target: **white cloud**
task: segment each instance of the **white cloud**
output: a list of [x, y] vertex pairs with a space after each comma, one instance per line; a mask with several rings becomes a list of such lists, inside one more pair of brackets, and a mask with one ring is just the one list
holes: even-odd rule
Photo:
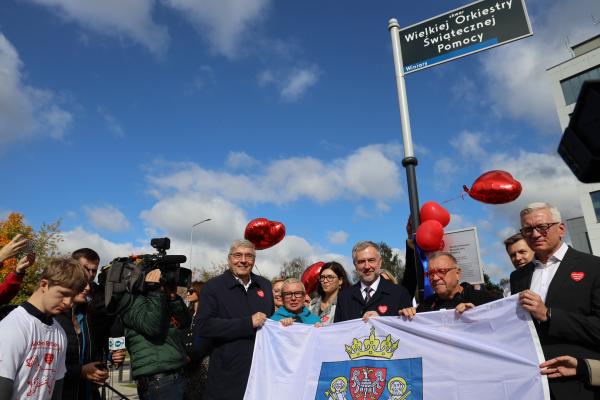
[[0, 142], [5, 149], [7, 144], [16, 141], [43, 135], [49, 136], [55, 139], [61, 139], [71, 124], [73, 119], [71, 114], [60, 107], [59, 102], [54, 93], [27, 85], [22, 78], [23, 65], [16, 50], [4, 35], [0, 33]]
[[364, 198], [373, 200], [380, 209], [385, 209], [387, 201], [397, 198], [402, 194], [399, 167], [388, 154], [396, 151], [394, 146], [371, 145], [359, 149], [345, 158], [336, 159], [326, 163], [311, 157], [297, 157], [273, 161], [262, 168], [257, 168], [254, 175], [238, 175], [208, 170], [194, 164], [178, 164], [174, 166], [174, 172], [156, 176], [148, 176], [149, 180], [157, 194], [174, 190], [182, 192], [191, 192], [206, 195], [217, 195], [234, 202], [238, 201], [282, 204], [292, 202], [302, 198], [308, 198], [320, 202], [326, 202], [343, 196]]
[[347, 239], [348, 239], [349, 235], [347, 232], [343, 231], [332, 231], [327, 234], [329, 242], [337, 245], [346, 243]]
[[482, 133], [477, 132], [463, 131], [456, 137], [450, 143], [459, 153], [464, 159], [480, 159], [485, 158], [486, 154], [483, 144], [487, 143], [488, 141]]
[[109, 132], [116, 137], [120, 138], [124, 137], [125, 133], [121, 125], [117, 119], [103, 107], [97, 107], [98, 112], [104, 121]]
[[302, 97], [308, 89], [316, 84], [319, 78], [320, 73], [319, 68], [315, 65], [302, 68], [297, 67], [287, 71], [274, 71], [270, 69], [261, 71], [258, 75], [258, 80], [259, 86], [264, 86], [271, 85], [276, 87], [279, 92], [280, 96], [284, 101], [291, 102], [295, 101]]
[[546, 70], [570, 57], [565, 41], [569, 40], [570, 45], [596, 34], [598, 29], [592, 23], [591, 14], [600, 15], [600, 3], [596, 0], [580, 0], [575, 7], [572, 1], [563, 0], [552, 3], [548, 1], [530, 3], [535, 16], [532, 22], [534, 36], [494, 49], [481, 59], [483, 65], [485, 88], [485, 96], [489, 98], [497, 113], [529, 122], [543, 132], [556, 134], [560, 133], [557, 116], [554, 108], [553, 97]]
[[114, 258], [119, 257], [125, 257], [134, 254], [140, 254], [152, 252], [153, 249], [150, 247], [148, 241], [148, 246], [136, 246], [131, 243], [116, 243], [104, 238], [97, 233], [89, 232], [80, 227], [60, 233], [64, 241], [59, 242], [59, 251], [68, 254], [80, 248], [86, 247], [91, 248], [98, 252], [101, 258], [101, 265], [105, 265]]
[[369, 198], [374, 198], [380, 200], [392, 199], [397, 197], [403, 192], [399, 184], [400, 180], [400, 173], [398, 165], [391, 159], [387, 157], [379, 145], [372, 145], [361, 148], [347, 158], [343, 163], [344, 164], [343, 173], [345, 184], [353, 193]]
[[239, 54], [244, 39], [248, 40], [254, 25], [265, 15], [270, 0], [162, 0], [164, 4], [177, 10], [194, 25], [197, 30], [204, 35], [214, 51], [231, 59], [236, 58]]
[[141, 219], [160, 234], [167, 234], [180, 241], [188, 241], [190, 236], [192, 225], [207, 218], [211, 218], [213, 220], [194, 227], [194, 243], [207, 243], [213, 245], [219, 245], [239, 238], [244, 231], [248, 219], [243, 211], [236, 205], [218, 196], [187, 192], [179, 192], [173, 195], [162, 198], [148, 210], [144, 210], [140, 215]]
[[558, 155], [522, 151], [516, 154], [499, 153], [491, 155], [483, 165], [484, 169], [500, 169], [510, 172], [521, 184], [523, 189], [519, 198], [511, 203], [495, 206], [494, 211], [507, 216], [511, 225], [519, 226], [518, 220], [519, 210], [529, 203], [536, 201], [548, 202], [558, 207], [565, 218], [569, 218], [583, 215], [577, 200], [576, 180], [571, 172]]
[[226, 162], [226, 166], [232, 169], [245, 169], [253, 167], [259, 165], [259, 161], [244, 152], [233, 152], [233, 151], [229, 153]]
[[144, 46], [152, 53], [156, 55], [162, 55], [167, 51], [169, 36], [166, 28], [155, 23], [152, 18], [152, 12], [155, 4], [155, 0], [90, 0], [86, 1], [74, 0], [30, 0], [31, 2], [48, 7], [59, 14], [64, 19], [76, 22], [85, 29], [91, 30], [106, 36], [121, 38], [127, 38]]
[[84, 210], [91, 224], [96, 228], [108, 230], [113, 232], [117, 232], [125, 230], [129, 228], [130, 224], [125, 215], [118, 209], [111, 205], [105, 205], [107, 206], [95, 207], [84, 207]]
[[294, 70], [283, 84], [280, 94], [282, 98], [288, 101], [295, 101], [305, 93], [308, 88], [315, 85], [318, 79], [318, 70], [315, 66], [309, 69], [306, 68]]
[[457, 165], [458, 161], [455, 159], [444, 157], [436, 160], [433, 167], [434, 175], [434, 186], [437, 190], [444, 191], [448, 189], [453, 182], [454, 177], [459, 170]]

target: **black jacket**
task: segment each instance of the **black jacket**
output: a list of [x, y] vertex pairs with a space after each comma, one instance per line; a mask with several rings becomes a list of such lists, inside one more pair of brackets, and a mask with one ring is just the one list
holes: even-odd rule
[[[549, 286], [545, 303], [551, 310], [551, 319], [547, 322], [539, 323], [535, 321], [537, 330], [544, 354], [547, 360], [562, 355], [570, 355], [577, 358], [585, 358], [600, 359], [600, 289], [600, 258], [569, 248], [559, 266]], [[574, 378], [549, 379], [550, 388], [553, 398], [557, 400], [570, 399], [587, 399], [600, 398], [600, 387], [593, 388]], [[531, 281], [535, 265], [531, 263], [512, 272], [510, 278], [511, 292], [514, 294], [530, 288]]]
[[234, 400], [243, 398], [251, 365], [256, 331], [253, 327], [251, 316], [257, 312], [263, 312], [269, 317], [274, 313], [274, 305], [271, 285], [269, 280], [251, 273], [251, 284], [247, 292], [228, 269], [223, 274], [208, 281], [204, 286], [200, 294], [199, 307], [197, 314], [197, 324], [201, 342], [208, 338], [212, 346], [210, 357], [206, 392], [203, 400], [229, 399]]
[[442, 309], [454, 309], [459, 303], [472, 303], [476, 306], [488, 303], [501, 298], [489, 292], [484, 289], [480, 290], [476, 290], [473, 286], [466, 282], [461, 283], [464, 292], [456, 294], [452, 299], [442, 299], [437, 296], [437, 294], [430, 296], [421, 303], [417, 308], [417, 312], [436, 311]]
[[[66, 373], [64, 378], [62, 400], [71, 400], [86, 399], [85, 394], [86, 390], [84, 386], [89, 385], [88, 389], [93, 399], [99, 398], [97, 386], [85, 380], [81, 377], [82, 366], [80, 362], [80, 340], [73, 323], [72, 317], [74, 310], [70, 310], [54, 317], [60, 324], [64, 330], [67, 336], [67, 348], [65, 361], [66, 369]], [[100, 361], [100, 355], [94, 352], [95, 347], [92, 339], [89, 325], [87, 319], [83, 321], [87, 326], [83, 331], [87, 332], [86, 339], [86, 353], [85, 358], [91, 361]], [[85, 305], [79, 305], [78, 307], [85, 311]]]
[[372, 296], [368, 304], [365, 304], [361, 291], [359, 282], [349, 288], [342, 291], [338, 296], [334, 322], [338, 322], [360, 318], [368, 311], [377, 311], [380, 315], [387, 316], [398, 316], [400, 309], [412, 306], [412, 300], [406, 289], [402, 286], [395, 285], [380, 277], [378, 288]]

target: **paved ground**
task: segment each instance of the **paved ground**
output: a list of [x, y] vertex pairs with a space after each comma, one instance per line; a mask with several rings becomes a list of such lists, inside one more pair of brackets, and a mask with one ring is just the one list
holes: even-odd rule
[[[138, 400], [137, 392], [135, 382], [129, 380], [129, 365], [122, 366], [122, 373], [118, 370], [111, 372], [109, 381], [109, 385], [127, 397], [128, 400]], [[105, 400], [121, 400], [122, 398], [107, 388]], [[119, 377], [121, 374], [121, 380]]]

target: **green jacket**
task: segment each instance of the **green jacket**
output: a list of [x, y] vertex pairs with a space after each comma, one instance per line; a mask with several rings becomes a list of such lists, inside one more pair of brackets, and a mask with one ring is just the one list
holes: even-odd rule
[[174, 301], [168, 301], [166, 295], [160, 291], [153, 291], [146, 294], [126, 294], [121, 301], [121, 306], [125, 308], [121, 315], [126, 337], [126, 346], [131, 358], [132, 375], [134, 379], [142, 376], [175, 370], [183, 367], [187, 362], [187, 357], [184, 345], [184, 330], [191, 325], [191, 316], [183, 301], [178, 295]]

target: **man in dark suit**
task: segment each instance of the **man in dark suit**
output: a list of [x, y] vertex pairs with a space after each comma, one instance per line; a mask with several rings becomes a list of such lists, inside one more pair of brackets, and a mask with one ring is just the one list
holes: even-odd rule
[[[567, 246], [563, 241], [565, 233], [565, 226], [557, 209], [548, 203], [532, 203], [520, 212], [521, 231], [530, 248], [535, 252], [534, 261], [512, 272], [510, 277], [511, 293], [519, 293], [520, 302], [524, 309], [530, 312], [535, 324], [546, 359], [550, 359], [566, 354], [579, 358], [600, 358], [599, 346], [600, 342], [600, 258], [577, 251]], [[553, 399], [589, 399], [600, 398], [600, 391], [572, 377], [550, 380], [550, 388]]]
[[206, 389], [203, 400], [242, 400], [245, 391], [252, 361], [256, 331], [263, 326], [267, 318], [274, 313], [273, 293], [270, 281], [252, 273], [256, 257], [255, 247], [251, 242], [242, 239], [232, 243], [228, 256], [228, 269], [223, 274], [211, 279], [204, 285], [200, 295], [197, 323], [199, 340], [209, 340], [213, 350], [210, 355]]
[[374, 316], [398, 316], [398, 311], [411, 305], [411, 298], [406, 289], [380, 278], [380, 271], [382, 260], [378, 245], [370, 241], [356, 243], [352, 251], [353, 262], [360, 281], [346, 290], [341, 291], [337, 301], [334, 322], [339, 322], [363, 317], [364, 322]]

